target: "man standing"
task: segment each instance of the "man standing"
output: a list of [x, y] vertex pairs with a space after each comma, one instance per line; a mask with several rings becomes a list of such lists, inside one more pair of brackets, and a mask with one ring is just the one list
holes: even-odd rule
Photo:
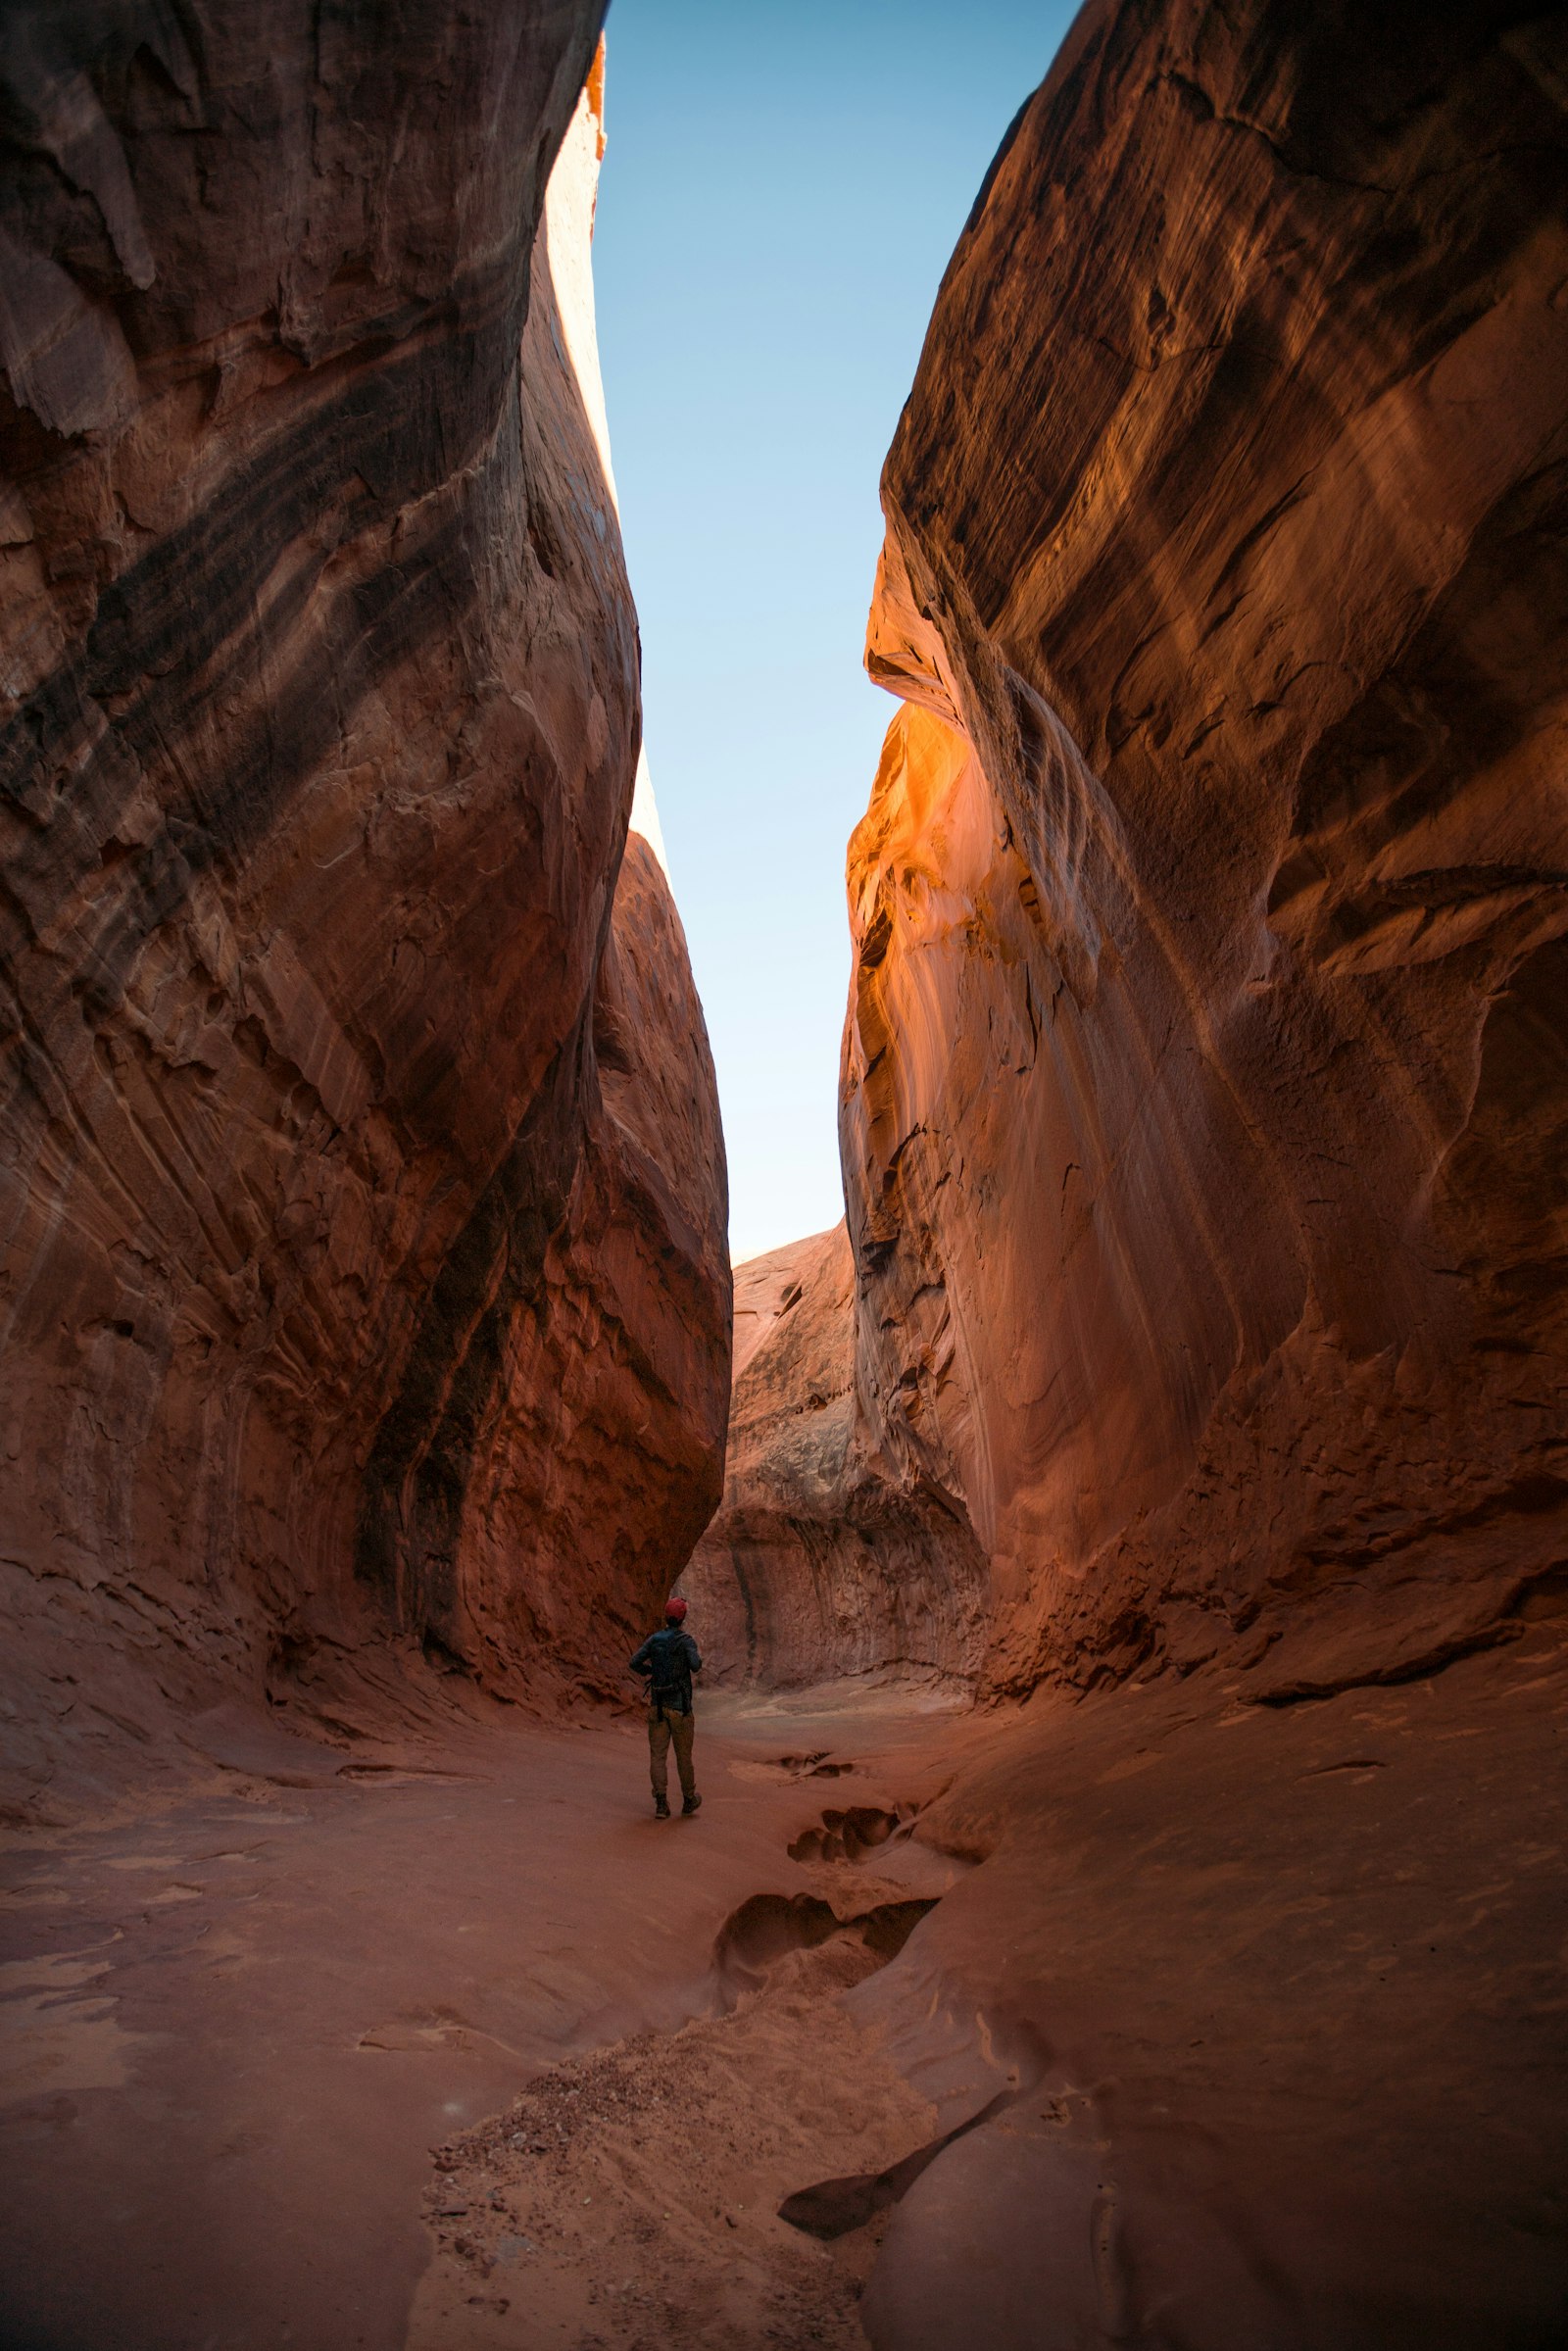
[[667, 1754], [672, 1739], [683, 1796], [682, 1814], [693, 1815], [700, 1807], [692, 1759], [694, 1730], [692, 1675], [701, 1670], [701, 1658], [694, 1639], [684, 1630], [687, 1602], [675, 1595], [666, 1602], [664, 1627], [646, 1640], [630, 1661], [631, 1669], [648, 1681], [649, 1726], [651, 1777], [656, 1818], [668, 1819], [667, 1783]]

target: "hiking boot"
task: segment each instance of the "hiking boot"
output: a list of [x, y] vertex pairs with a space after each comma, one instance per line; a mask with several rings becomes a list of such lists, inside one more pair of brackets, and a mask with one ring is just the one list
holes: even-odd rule
[[667, 1797], [662, 1794], [655, 1797], [655, 1819], [667, 1819], [671, 1816]]
[[699, 1793], [695, 1792], [685, 1798], [682, 1805], [683, 1816], [688, 1816], [696, 1813], [703, 1801]]

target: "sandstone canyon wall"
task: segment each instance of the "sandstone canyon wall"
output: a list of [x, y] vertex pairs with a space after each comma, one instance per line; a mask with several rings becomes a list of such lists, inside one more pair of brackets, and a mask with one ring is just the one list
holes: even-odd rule
[[1563, 788], [1568, 421], [1568, 58], [1560, 23], [1502, 5], [1401, 11], [1092, 3], [1003, 146], [951, 263], [883, 478], [887, 538], [869, 628], [868, 668], [903, 701], [848, 868], [855, 951], [841, 1112], [862, 1404], [893, 1476], [947, 1494], [992, 1561], [992, 1686], [1228, 1657], [1281, 1696], [1407, 1671], [1488, 1637], [1565, 1552], [1565, 1115], [1568, 1111], [1568, 809]]
[[704, 1652], [706, 1683], [786, 1688], [890, 1671], [972, 1685], [985, 1643], [987, 1562], [962, 1517], [914, 1479], [906, 1489], [887, 1474], [858, 1402], [855, 1381], [855, 1272], [847, 1232], [843, 1224], [735, 1269], [735, 1373], [723, 1499], [682, 1578]]
[[680, 928], [657, 856], [626, 829], [639, 752], [638, 648], [582, 313], [600, 125], [595, 0], [384, 13], [226, 4], [11, 13], [0, 173], [3, 236], [4, 1061], [0, 1182], [4, 1606], [28, 1710], [137, 1725], [153, 1682], [185, 1706], [233, 1685], [286, 1699], [370, 1634], [509, 1690], [606, 1684], [718, 1496], [730, 1345], [723, 1161], [710, 1061]]

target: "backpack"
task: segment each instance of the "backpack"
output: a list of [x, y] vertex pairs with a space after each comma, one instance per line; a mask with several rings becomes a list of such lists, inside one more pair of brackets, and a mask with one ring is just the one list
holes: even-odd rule
[[690, 1682], [690, 1668], [685, 1649], [685, 1634], [679, 1630], [666, 1628], [653, 1636], [650, 1643], [651, 1696], [655, 1704], [686, 1699]]

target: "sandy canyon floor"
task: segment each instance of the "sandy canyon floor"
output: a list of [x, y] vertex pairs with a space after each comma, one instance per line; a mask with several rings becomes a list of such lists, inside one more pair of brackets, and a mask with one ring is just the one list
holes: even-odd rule
[[403, 1746], [329, 1747], [225, 1712], [193, 1725], [188, 1777], [66, 1827], [9, 1832], [3, 1975], [4, 2341], [22, 2351], [252, 2351], [253, 2346], [598, 2351], [1130, 2341], [1546, 2345], [1567, 2310], [1562, 2183], [1568, 1679], [1558, 1618], [1426, 1680], [1277, 1708], [1213, 1676], [975, 1715], [920, 1691], [843, 1688], [782, 1702], [709, 1699], [700, 1738], [702, 1814], [656, 1824], [635, 1719], [550, 1729], [504, 1714]]
[[[828, 2173], [878, 2169], [929, 2135], [929, 2108], [832, 1995], [880, 1962], [959, 1867], [901, 1837], [883, 1874], [790, 1859], [785, 1847], [827, 1807], [906, 1808], [934, 1792], [964, 1721], [940, 1701], [876, 1692], [851, 1702], [707, 1708], [698, 1751], [705, 1804], [694, 1820], [653, 1821], [641, 1726], [633, 1719], [548, 1730], [508, 1715], [412, 1749], [344, 1753], [225, 1713], [192, 1729], [226, 1768], [194, 1767], [186, 1789], [126, 1798], [100, 1821], [8, 1837], [0, 2026], [7, 2206], [0, 2281], [7, 2346], [313, 2346], [490, 2342], [859, 2340], [852, 2313], [868, 2247], [858, 2234], [845, 2259], [776, 2218], [779, 2201]], [[450, 2192], [452, 2150], [486, 2143], [485, 2121], [562, 2060], [548, 2095], [527, 2100], [528, 2136], [478, 2188]], [[799, 1928], [755, 1899], [821, 1890]], [[822, 1894], [848, 1919], [885, 1914], [800, 1948], [831, 1919]], [[720, 1966], [714, 1945], [740, 1913]]]

